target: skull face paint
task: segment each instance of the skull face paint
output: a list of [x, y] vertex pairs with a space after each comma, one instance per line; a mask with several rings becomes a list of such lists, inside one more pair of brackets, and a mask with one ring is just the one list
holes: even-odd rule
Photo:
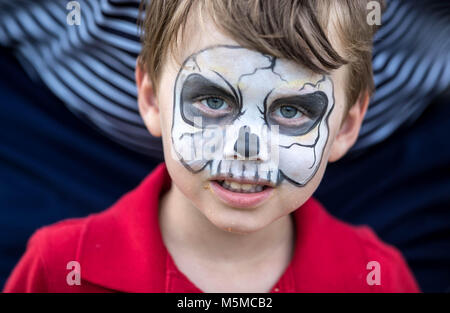
[[328, 119], [334, 107], [334, 95], [333, 84], [329, 76], [313, 74], [292, 62], [270, 56], [238, 46], [213, 46], [195, 53], [186, 59], [177, 76], [175, 84], [172, 129], [172, 148], [175, 155], [186, 168], [194, 173], [206, 171], [210, 178], [227, 176], [268, 182], [272, 185], [277, 185], [284, 181], [303, 187], [314, 175], [319, 167], [329, 134]]

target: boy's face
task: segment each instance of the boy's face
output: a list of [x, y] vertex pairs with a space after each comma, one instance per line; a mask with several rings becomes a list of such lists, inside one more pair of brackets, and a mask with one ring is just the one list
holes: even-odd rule
[[[222, 34], [211, 24], [206, 26], [209, 31], [185, 40], [181, 65], [170, 57], [164, 65], [154, 106], [159, 109], [144, 110], [143, 117], [149, 129], [155, 131], [154, 115], [159, 115], [166, 164], [175, 188], [214, 224], [222, 229], [239, 232], [251, 232], [262, 228], [299, 207], [309, 198], [318, 186], [330, 155], [330, 149], [340, 129], [345, 106], [344, 89], [344, 68], [340, 69], [329, 75], [315, 74], [299, 65], [284, 59], [278, 59], [240, 46], [230, 38]], [[144, 91], [143, 84], [138, 82], [140, 107]]]

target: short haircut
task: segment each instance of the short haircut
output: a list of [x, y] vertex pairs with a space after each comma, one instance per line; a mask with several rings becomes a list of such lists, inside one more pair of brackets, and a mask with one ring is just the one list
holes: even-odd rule
[[[206, 12], [220, 30], [244, 47], [280, 58], [284, 58], [295, 62], [318, 74], [326, 74], [348, 63], [348, 74], [346, 80], [347, 88], [345, 92], [348, 108], [357, 101], [360, 95], [367, 91], [370, 97], [374, 90], [372, 67], [372, 50], [373, 36], [378, 26], [367, 23], [369, 0], [196, 0], [152, 0], [146, 5], [147, 1], [143, 0], [140, 7], [145, 10], [145, 16], [141, 24], [143, 30], [142, 41], [142, 49], [139, 59], [141, 64], [147, 71], [153, 84], [157, 87], [162, 65], [169, 52], [173, 52], [185, 27], [189, 15], [194, 9], [201, 13]], [[334, 33], [341, 44], [345, 55], [340, 56], [329, 41], [328, 28], [334, 26]], [[384, 0], [379, 0], [380, 7], [384, 9]]]

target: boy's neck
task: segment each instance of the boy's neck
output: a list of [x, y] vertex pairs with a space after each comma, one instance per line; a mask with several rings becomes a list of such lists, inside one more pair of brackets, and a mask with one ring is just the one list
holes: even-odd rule
[[159, 220], [162, 237], [169, 251], [176, 250], [180, 253], [184, 253], [197, 258], [214, 262], [218, 261], [237, 262], [257, 262], [262, 261], [276, 254], [284, 254], [288, 264], [293, 252], [295, 236], [295, 228], [293, 216], [290, 214], [279, 219], [262, 229], [252, 233], [242, 234], [224, 231], [211, 223], [182, 193], [173, 183], [171, 187], [161, 198], [159, 210]]

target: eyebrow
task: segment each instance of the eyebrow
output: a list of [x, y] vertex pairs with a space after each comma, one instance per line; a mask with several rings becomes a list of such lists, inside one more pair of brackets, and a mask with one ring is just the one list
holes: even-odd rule
[[213, 96], [220, 96], [229, 100], [234, 100], [237, 104], [237, 99], [235, 95], [232, 94], [216, 83], [197, 73], [195, 73], [188, 76], [185, 81], [182, 88], [182, 95], [183, 99], [188, 99], [193, 100], [202, 96], [208, 95]]

